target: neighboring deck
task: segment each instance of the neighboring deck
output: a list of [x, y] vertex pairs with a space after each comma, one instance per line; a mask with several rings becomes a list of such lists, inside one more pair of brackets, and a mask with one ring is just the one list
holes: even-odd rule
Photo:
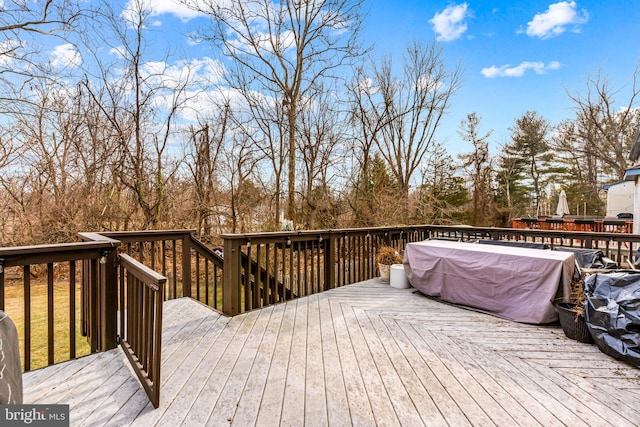
[[637, 425], [640, 415], [640, 370], [606, 356], [594, 346], [566, 339], [560, 328], [520, 324], [438, 302], [418, 294], [413, 289], [397, 290], [375, 279], [229, 318], [223, 317], [195, 301], [183, 298], [165, 303], [163, 338], [161, 408], [154, 409], [129, 367], [120, 348], [25, 374], [25, 403], [70, 403], [72, 425], [217, 425], [401, 425], [543, 425]]

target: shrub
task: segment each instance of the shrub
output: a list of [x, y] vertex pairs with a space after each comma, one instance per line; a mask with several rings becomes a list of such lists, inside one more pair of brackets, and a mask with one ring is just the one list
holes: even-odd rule
[[378, 263], [387, 265], [398, 264], [402, 263], [402, 256], [394, 248], [387, 246], [382, 246], [377, 250], [376, 261]]

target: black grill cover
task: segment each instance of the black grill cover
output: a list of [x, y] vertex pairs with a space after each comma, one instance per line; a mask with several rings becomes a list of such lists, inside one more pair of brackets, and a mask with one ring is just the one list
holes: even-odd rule
[[587, 325], [596, 343], [601, 351], [618, 359], [623, 360], [635, 366], [640, 368], [640, 272], [612, 272], [593, 274], [585, 279], [585, 288], [586, 302], [585, 313]]

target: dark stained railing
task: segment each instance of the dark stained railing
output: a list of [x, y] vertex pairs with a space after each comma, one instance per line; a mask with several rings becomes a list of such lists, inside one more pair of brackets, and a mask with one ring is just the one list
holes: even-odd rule
[[223, 258], [191, 234], [190, 246], [191, 252], [191, 263], [195, 266], [191, 268], [194, 274], [191, 282], [192, 286], [190, 296], [203, 303], [217, 310], [222, 311], [222, 284]]
[[120, 254], [119, 258], [120, 272], [120, 343], [125, 354], [132, 365], [134, 370], [155, 408], [159, 407], [160, 391], [162, 314], [166, 278], [138, 262], [126, 254]]
[[[103, 295], [117, 295], [117, 290], [108, 288], [116, 283], [99, 283], [100, 279], [106, 277], [106, 260], [112, 256], [117, 242], [106, 239], [100, 242], [92, 242], [0, 248], [0, 309], [8, 313], [20, 332], [24, 371], [49, 365], [92, 352], [115, 347], [115, 325], [111, 320], [115, 314], [115, 306], [109, 307]], [[77, 341], [80, 335], [88, 336], [88, 344]], [[90, 293], [82, 292], [82, 300], [79, 296], [81, 284]], [[32, 360], [39, 360], [34, 366]]]
[[547, 244], [551, 248], [558, 246], [566, 246], [601, 250], [606, 256], [614, 260], [623, 268], [631, 261], [635, 260], [636, 253], [640, 245], [640, 235], [636, 234], [599, 232], [568, 231], [562, 230], [540, 230], [497, 228], [483, 228], [475, 227], [471, 228], [450, 226], [431, 226], [431, 237], [444, 237], [468, 241], [484, 238], [499, 240], [524, 241]]
[[[115, 347], [117, 338], [116, 321], [118, 306], [116, 248], [167, 278], [164, 291], [165, 299], [192, 297], [228, 315], [232, 315], [376, 277], [375, 253], [381, 245], [391, 245], [401, 252], [407, 243], [432, 238], [444, 238], [467, 241], [487, 239], [538, 242], [552, 246], [568, 246], [600, 249], [623, 267], [634, 258], [640, 242], [640, 235], [630, 234], [456, 226], [419, 225], [407, 226], [224, 235], [224, 258], [193, 237], [193, 230], [174, 230], [96, 233], [82, 233], [78, 235], [84, 242], [70, 244], [0, 248], [0, 308], [4, 308], [15, 321], [21, 331], [25, 370], [33, 369], [32, 359], [35, 351], [44, 353], [36, 367], [55, 363], [89, 353]], [[87, 335], [89, 348], [77, 339]], [[64, 348], [65, 356], [52, 350]], [[8, 288], [11, 304], [6, 306]], [[58, 341], [64, 338], [67, 344], [61, 346]]]
[[542, 243], [550, 247], [565, 246], [601, 249], [604, 254], [624, 267], [633, 259], [640, 244], [640, 235], [615, 233], [554, 230], [542, 230], [455, 226], [420, 225], [415, 226], [381, 227], [374, 228], [265, 233], [231, 234], [223, 235], [225, 251], [223, 273], [223, 313], [232, 315], [287, 300], [366, 280], [377, 276], [375, 256], [380, 245], [392, 246], [402, 253], [407, 243], [433, 238], [473, 241], [484, 239], [522, 241]]
[[90, 240], [99, 241], [106, 238], [113, 239], [120, 242], [119, 252], [127, 254], [142, 264], [161, 274], [167, 278], [165, 293], [167, 299], [173, 299], [185, 296], [191, 296], [191, 258], [190, 249], [193, 230], [144, 230], [146, 231], [120, 232], [83, 233], [78, 234], [84, 240]]
[[376, 277], [378, 273], [374, 255], [382, 245], [392, 246], [402, 253], [407, 243], [433, 238], [472, 241], [486, 239], [544, 243], [550, 247], [565, 246], [599, 249], [623, 267], [634, 259], [640, 243], [640, 235], [604, 232], [451, 226], [419, 225], [408, 226], [223, 235], [224, 255], [220, 255], [193, 236], [193, 230], [176, 230], [94, 233], [80, 233], [81, 243], [0, 248], [0, 307], [11, 316], [20, 332], [25, 371], [115, 347], [118, 337], [118, 318], [120, 323], [119, 337], [132, 362], [140, 367], [138, 374], [156, 406], [159, 401], [161, 300], [183, 297], [194, 298], [229, 316]]
[[201, 242], [193, 234], [195, 230], [153, 230], [125, 232], [80, 233], [80, 238], [97, 241], [106, 238], [114, 239], [121, 243], [120, 252], [125, 253], [155, 271], [168, 278], [165, 286], [165, 296], [167, 300], [183, 297], [191, 297], [222, 312], [222, 279], [223, 259], [212, 250]]

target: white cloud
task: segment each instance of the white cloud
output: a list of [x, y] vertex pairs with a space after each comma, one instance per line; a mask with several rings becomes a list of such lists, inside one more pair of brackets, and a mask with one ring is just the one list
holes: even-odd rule
[[532, 37], [537, 37], [545, 39], [557, 36], [563, 33], [567, 28], [567, 26], [573, 26], [571, 31], [575, 32], [579, 32], [579, 25], [587, 22], [589, 18], [588, 13], [584, 9], [579, 12], [577, 10], [577, 6], [575, 1], [563, 1], [553, 4], [551, 4], [546, 12], [536, 14], [532, 20], [527, 25], [526, 34]]
[[201, 59], [183, 60], [170, 64], [160, 61], [152, 61], [142, 64], [142, 74], [148, 84], [159, 89], [154, 96], [153, 104], [161, 109], [170, 109], [174, 105], [179, 104], [178, 115], [187, 122], [194, 122], [200, 117], [207, 116], [217, 104], [211, 104], [213, 99], [219, 100], [219, 94], [220, 90], [217, 86], [222, 80], [223, 66], [216, 60], [206, 57]]
[[7, 66], [13, 63], [15, 58], [15, 53], [21, 46], [21, 42], [17, 40], [11, 39], [8, 39], [0, 41], [0, 66]]
[[357, 83], [357, 87], [359, 92], [364, 94], [371, 95], [379, 92], [379, 88], [375, 86], [374, 85], [373, 79], [367, 77]]
[[467, 25], [464, 21], [466, 18], [471, 16], [467, 3], [463, 3], [459, 5], [453, 5], [446, 8], [441, 13], [436, 13], [432, 19], [429, 22], [433, 24], [433, 30], [437, 35], [436, 40], [441, 41], [452, 41], [461, 37], [467, 29]]
[[67, 43], [68, 44], [57, 45], [51, 53], [51, 65], [55, 67], [76, 67], [80, 65], [82, 61], [81, 57], [79, 53], [75, 47], [71, 44]]
[[119, 57], [120, 58], [124, 58], [125, 56], [125, 50], [124, 46], [121, 45], [121, 46], [114, 47], [109, 50], [109, 54], [111, 54]]
[[504, 65], [499, 67], [493, 66], [482, 69], [481, 72], [486, 78], [505, 77], [520, 77], [524, 76], [525, 72], [530, 69], [534, 71], [537, 74], [545, 74], [550, 70], [560, 69], [561, 65], [558, 61], [553, 61], [546, 65], [542, 62], [523, 61], [520, 65], [513, 67], [509, 65]]
[[[128, 17], [127, 10], [129, 14], [139, 8], [138, 4], [142, 3], [143, 10], [149, 11], [151, 16], [156, 16], [164, 14], [170, 14], [186, 22], [197, 17], [201, 16], [201, 14], [183, 3], [176, 0], [129, 0], [123, 13]], [[157, 21], [152, 24], [157, 27]], [[195, 4], [193, 1], [191, 3]]]
[[191, 86], [203, 86], [219, 84], [222, 80], [223, 72], [223, 66], [216, 60], [206, 57], [200, 59], [184, 60], [178, 61], [173, 64], [169, 64], [161, 61], [151, 61], [144, 63], [141, 70], [143, 75], [153, 85], [174, 90], [178, 89], [187, 83]]

